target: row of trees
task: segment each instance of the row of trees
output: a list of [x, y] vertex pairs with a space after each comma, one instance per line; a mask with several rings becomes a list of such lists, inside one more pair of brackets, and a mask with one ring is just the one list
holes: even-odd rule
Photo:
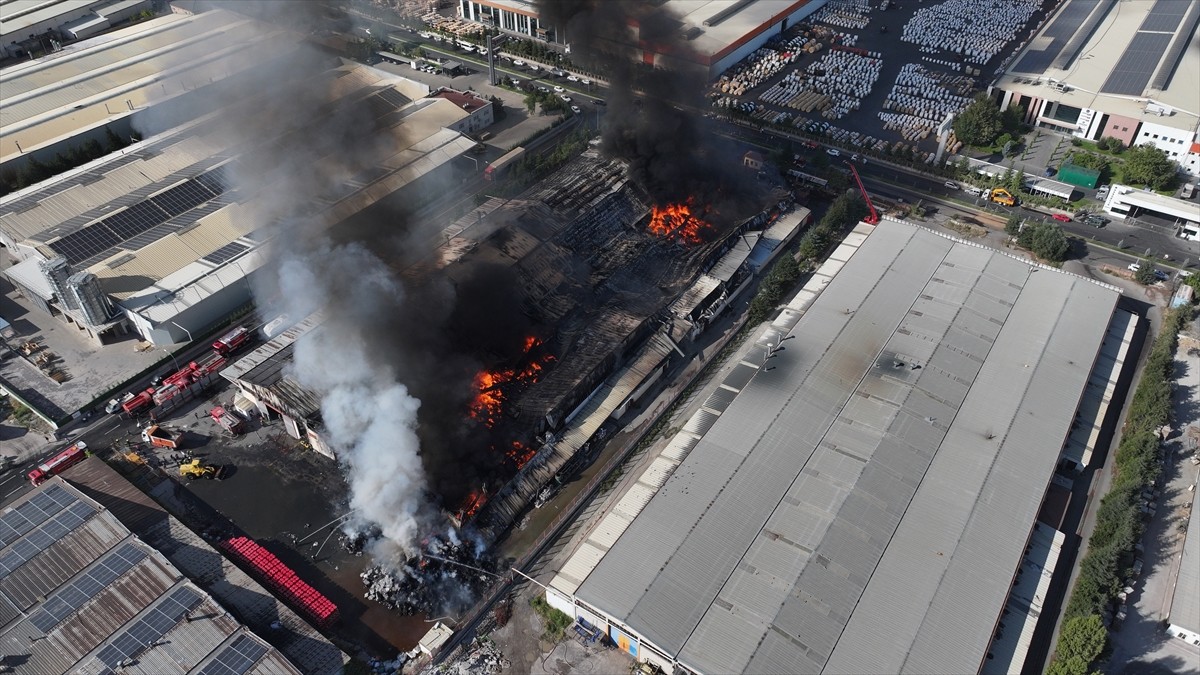
[[[818, 224], [806, 231], [801, 239], [796, 257], [808, 261], [816, 260], [847, 229], [867, 215], [868, 209], [864, 201], [855, 194], [846, 192], [835, 199]], [[796, 259], [788, 255], [783, 255], [764, 279], [749, 308], [748, 323], [752, 325], [766, 320], [786, 294], [800, 277], [802, 270]]]
[[105, 127], [106, 143], [92, 139], [56, 154], [52, 160], [44, 162], [34, 157], [29, 158], [25, 167], [15, 171], [7, 171], [0, 175], [0, 196], [10, 193], [85, 164], [103, 156], [121, 149], [141, 139], [135, 134], [128, 138], [121, 137], [110, 128]]
[[1112, 605], [1130, 572], [1136, 545], [1144, 530], [1141, 508], [1141, 493], [1154, 484], [1160, 472], [1158, 458], [1162, 430], [1171, 420], [1171, 383], [1174, 370], [1174, 356], [1179, 331], [1191, 318], [1191, 307], [1185, 306], [1171, 311], [1164, 317], [1163, 326], [1153, 345], [1140, 382], [1130, 403], [1123, 434], [1115, 455], [1114, 477], [1110, 491], [1102, 500], [1096, 514], [1096, 524], [1088, 543], [1088, 550], [1080, 564], [1079, 575], [1066, 607], [1056, 655], [1048, 670], [1051, 675], [1087, 675], [1092, 663], [1104, 651], [1107, 635], [1101, 617]]

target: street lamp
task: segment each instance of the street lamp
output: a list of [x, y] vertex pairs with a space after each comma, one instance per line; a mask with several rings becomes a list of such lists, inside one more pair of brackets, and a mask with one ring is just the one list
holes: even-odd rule
[[177, 359], [174, 354], [174, 353], [167, 350], [165, 348], [161, 349], [170, 356], [173, 362], [176, 371], [177, 373], [180, 369]]
[[186, 333], [189, 343], [194, 341], [190, 332], [190, 331], [172, 320], [168, 322], [182, 330]]

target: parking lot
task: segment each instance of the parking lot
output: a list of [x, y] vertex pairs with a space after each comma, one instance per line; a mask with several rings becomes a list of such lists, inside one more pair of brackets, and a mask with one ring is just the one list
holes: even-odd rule
[[[893, 148], [902, 143], [927, 154], [936, 150], [936, 136], [928, 131], [968, 102], [974, 90], [985, 88], [997, 69], [1045, 19], [1054, 6], [1038, 9], [1032, 0], [1006, 0], [984, 7], [961, 0], [933, 3], [877, 3], [866, 0], [833, 1], [810, 20], [815, 28], [806, 31], [802, 24], [725, 73], [710, 93], [716, 111], [740, 110], [755, 119], [825, 134], [854, 147]], [[963, 55], [930, 45], [955, 46], [954, 36], [942, 28], [963, 21]], [[907, 25], [909, 38], [923, 42], [923, 46], [902, 39]]]

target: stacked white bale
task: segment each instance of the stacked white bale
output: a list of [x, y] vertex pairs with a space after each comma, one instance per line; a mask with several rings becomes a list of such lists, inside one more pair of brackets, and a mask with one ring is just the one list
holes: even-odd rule
[[869, 17], [870, 7], [869, 0], [831, 0], [823, 8], [813, 15], [812, 21], [849, 29], [856, 29], [860, 30], [868, 25], [870, 21]]
[[945, 51], [960, 54], [966, 62], [982, 65], [986, 63], [1016, 37], [1041, 4], [1041, 0], [990, 0], [986, 4], [974, 0], [948, 0], [939, 4], [917, 10], [902, 31], [902, 40], [918, 45], [921, 52], [933, 54]]

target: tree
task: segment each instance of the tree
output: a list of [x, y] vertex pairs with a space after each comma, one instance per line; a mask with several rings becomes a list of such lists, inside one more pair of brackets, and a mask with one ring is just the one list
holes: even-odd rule
[[1123, 173], [1126, 182], [1130, 184], [1142, 184], [1147, 185], [1156, 190], [1162, 190], [1171, 186], [1174, 182], [1176, 177], [1177, 165], [1168, 157], [1166, 152], [1150, 145], [1140, 145], [1129, 149], [1125, 154], [1124, 168]]
[[1003, 111], [1001, 120], [1002, 126], [1006, 131], [1013, 135], [1020, 134], [1024, 126], [1025, 108], [1014, 103]]
[[1121, 153], [1124, 148], [1123, 142], [1115, 137], [1109, 136], [1104, 136], [1097, 142], [1097, 146], [1102, 150], [1115, 154]]
[[[1088, 668], [1103, 652], [1107, 644], [1107, 631], [1099, 615], [1091, 614], [1068, 619], [1065, 623], [1058, 644], [1055, 661], [1063, 660], [1075, 663], [1082, 663], [1084, 669], [1078, 672], [1086, 673]], [[1064, 672], [1077, 672], [1072, 669]]]
[[1139, 264], [1139, 268], [1135, 273], [1134, 277], [1135, 281], [1144, 285], [1154, 284], [1157, 280], [1154, 274], [1154, 267], [1152, 263], [1149, 259], [1143, 259]]
[[1054, 224], [1043, 222], [1027, 223], [1018, 236], [1018, 244], [1030, 250], [1040, 258], [1050, 262], [1057, 263], [1065, 260], [1070, 248], [1070, 244], [1060, 227]]
[[1020, 233], [1022, 220], [1017, 214], [1010, 214], [1007, 219], [1005, 226], [1005, 232], [1011, 236], [1015, 236]]
[[1002, 126], [1000, 111], [993, 101], [985, 94], [981, 93], [959, 115], [953, 122], [953, 129], [957, 138], [965, 143], [975, 146], [983, 146], [990, 145], [1000, 133]]

